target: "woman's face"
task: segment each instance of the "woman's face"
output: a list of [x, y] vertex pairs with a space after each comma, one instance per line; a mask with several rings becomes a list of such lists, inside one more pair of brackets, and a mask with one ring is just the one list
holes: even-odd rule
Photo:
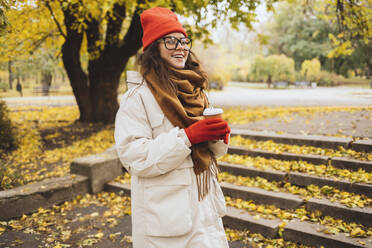
[[[184, 34], [180, 33], [171, 33], [166, 35], [165, 35], [159, 44], [159, 50], [161, 58], [162, 58], [171, 66], [175, 68], [181, 69], [185, 67], [185, 64], [189, 54], [189, 51], [187, 47], [176, 40], [175, 39], [167, 38], [165, 37], [174, 37], [178, 39], [185, 38]], [[176, 42], [177, 46], [175, 50], [170, 50], [167, 48], [174, 48], [174, 42]], [[166, 43], [167, 41], [167, 45], [166, 47]], [[166, 38], [166, 40], [163, 39]]]

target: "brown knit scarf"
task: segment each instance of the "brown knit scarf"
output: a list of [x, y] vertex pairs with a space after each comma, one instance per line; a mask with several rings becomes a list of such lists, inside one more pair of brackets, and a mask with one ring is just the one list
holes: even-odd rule
[[[201, 76], [193, 70], [171, 68], [171, 72], [170, 79], [175, 86], [177, 92], [171, 90], [163, 84], [165, 82], [158, 82], [158, 78], [154, 71], [149, 72], [145, 77], [147, 84], [163, 112], [173, 125], [181, 128], [185, 128], [197, 121], [203, 119], [202, 115], [203, 111], [208, 105], [208, 101], [206, 96], [203, 91], [208, 82]], [[191, 155], [194, 166], [193, 168], [197, 178], [198, 192], [199, 200], [204, 198], [208, 194], [210, 185], [210, 177], [217, 175], [217, 163], [213, 153], [209, 150], [207, 142], [191, 145]]]

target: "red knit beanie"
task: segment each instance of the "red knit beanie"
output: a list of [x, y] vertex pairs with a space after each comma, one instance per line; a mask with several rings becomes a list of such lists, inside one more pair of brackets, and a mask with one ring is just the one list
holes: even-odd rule
[[152, 43], [158, 39], [170, 33], [177, 32], [183, 33], [187, 37], [186, 31], [178, 20], [177, 16], [170, 10], [166, 8], [156, 7], [145, 10], [140, 17], [143, 30], [143, 36], [142, 40], [143, 46], [143, 51]]

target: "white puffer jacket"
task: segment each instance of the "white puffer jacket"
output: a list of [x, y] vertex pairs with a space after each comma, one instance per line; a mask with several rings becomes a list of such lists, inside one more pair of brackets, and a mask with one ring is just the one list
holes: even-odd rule
[[[125, 168], [131, 173], [132, 225], [133, 248], [227, 248], [228, 246], [221, 218], [226, 212], [224, 197], [216, 178], [211, 181], [211, 189], [209, 193], [202, 201], [198, 201], [196, 177], [193, 171], [193, 164], [190, 154], [190, 143], [183, 129], [173, 126], [163, 113], [159, 105], [139, 73], [131, 71], [127, 73], [128, 90], [121, 100], [120, 107], [116, 117], [115, 130], [115, 139], [117, 151], [120, 159]], [[225, 154], [228, 146], [221, 141], [209, 143], [210, 149], [217, 157]]]

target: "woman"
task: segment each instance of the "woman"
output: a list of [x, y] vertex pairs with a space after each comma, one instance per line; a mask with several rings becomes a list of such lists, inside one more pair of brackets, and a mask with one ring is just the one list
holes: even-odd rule
[[207, 77], [191, 51], [191, 41], [174, 13], [165, 8], [152, 8], [142, 12], [141, 21], [143, 29], [143, 52], [139, 58], [140, 73], [134, 72], [127, 72], [128, 91], [121, 100], [121, 105], [116, 117], [115, 132], [116, 146], [120, 160], [131, 175], [132, 217], [132, 229], [133, 247], [138, 248], [224, 248], [228, 246], [221, 219], [226, 210], [223, 194], [217, 180], [216, 158], [226, 153], [230, 129], [226, 121], [219, 118], [203, 119], [202, 112], [209, 105], [203, 90], [207, 85]]

